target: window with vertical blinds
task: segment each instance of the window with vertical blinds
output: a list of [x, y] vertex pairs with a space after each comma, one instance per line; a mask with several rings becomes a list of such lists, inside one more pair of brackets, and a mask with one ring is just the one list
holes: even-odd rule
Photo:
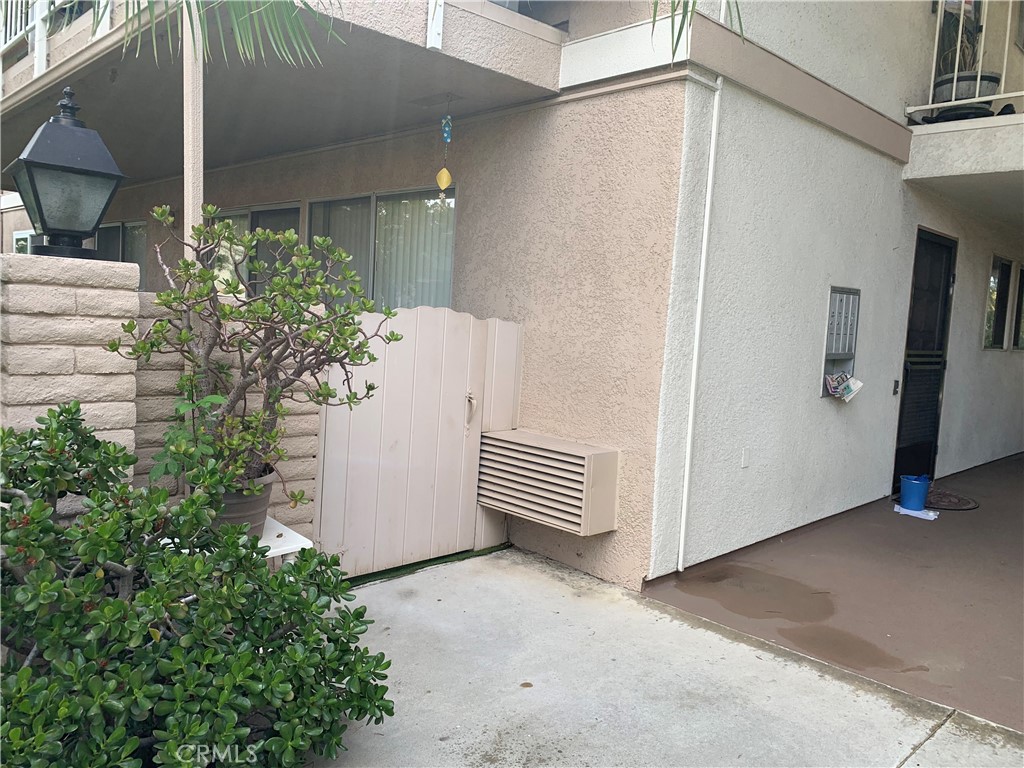
[[441, 200], [435, 190], [376, 195], [355, 199], [316, 203], [310, 206], [310, 234], [330, 236], [336, 246], [342, 247], [353, 256], [351, 266], [360, 277], [368, 295], [380, 304], [394, 308], [422, 306], [451, 306], [451, 296], [455, 203], [453, 189]]
[[[348, 266], [359, 275], [368, 296], [372, 297], [372, 260], [373, 256], [372, 241], [371, 198], [367, 197], [358, 199], [312, 204], [310, 208], [310, 231], [312, 236], [330, 236], [335, 247], [340, 247], [353, 257]], [[334, 276], [338, 278], [341, 265], [335, 265], [331, 270]]]

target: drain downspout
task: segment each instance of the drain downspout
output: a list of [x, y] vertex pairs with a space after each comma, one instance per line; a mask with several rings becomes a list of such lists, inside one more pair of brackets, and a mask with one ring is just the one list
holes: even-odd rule
[[716, 79], [712, 111], [712, 122], [703, 218], [692, 354], [687, 423], [686, 447], [682, 497], [680, 505], [680, 523], [677, 571], [683, 571], [684, 552], [693, 463], [693, 451], [696, 409], [696, 401], [703, 322], [712, 203], [719, 125], [720, 107], [723, 77], [719, 75]]

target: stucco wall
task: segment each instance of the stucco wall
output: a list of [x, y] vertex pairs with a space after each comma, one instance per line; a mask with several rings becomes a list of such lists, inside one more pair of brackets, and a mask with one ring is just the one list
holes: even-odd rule
[[935, 22], [930, 0], [888, 0], [873, 2], [838, 0], [830, 2], [805, 2], [798, 0], [785, 0], [781, 2], [740, 2], [744, 31], [748, 39], [756, 42], [834, 86], [894, 119], [903, 121], [905, 106], [928, 103], [930, 68], [934, 45]]
[[651, 19], [652, 7], [650, 0], [578, 0], [569, 5], [569, 24], [568, 33], [569, 39], [577, 39], [593, 35]]
[[0, 252], [9, 253], [14, 252], [13, 237], [15, 232], [34, 229], [25, 208], [12, 208], [0, 212]]
[[[675, 82], [455, 125], [449, 160], [457, 195], [453, 307], [480, 317], [497, 317], [525, 324], [524, 365], [520, 421], [522, 428], [623, 449], [618, 532], [582, 539], [529, 523], [513, 523], [510, 534], [515, 542], [611, 580], [637, 588], [645, 572], [649, 549], [655, 445], [666, 310], [675, 221], [682, 126], [683, 84]], [[207, 175], [206, 198], [226, 208], [297, 201], [305, 212], [308, 200], [432, 185], [440, 160], [437, 136], [430, 132], [245, 166]], [[152, 205], [181, 199], [180, 180], [127, 189], [118, 195], [107, 220], [137, 220]]]
[[[906, 215], [924, 226], [958, 240], [956, 278], [951, 312], [947, 371], [944, 384], [936, 473], [940, 477], [1024, 450], [1024, 350], [983, 350], [985, 312], [993, 256], [997, 255], [1014, 261], [1017, 270], [1024, 268], [1024, 238], [1021, 234], [963, 212], [937, 198], [911, 191]], [[1012, 326], [1014, 311], [1011, 303], [1006, 322]], [[1013, 286], [1017, 278], [1014, 270]]]
[[[684, 563], [692, 564], [889, 494], [900, 399], [892, 394], [893, 380], [901, 378], [916, 231], [920, 225], [961, 239], [939, 457], [939, 475], [1024, 449], [1020, 384], [1024, 370], [1020, 352], [981, 353], [985, 277], [993, 250], [1012, 256], [1021, 252], [1020, 236], [996, 236], [996, 225], [960, 215], [950, 206], [902, 184], [901, 165], [727, 83], [723, 93], [695, 427], [693, 481], [686, 525]], [[829, 285], [859, 288], [862, 292], [855, 375], [866, 386], [849, 404], [820, 396]], [[741, 469], [742, 450], [747, 449], [749, 466]]]
[[481, 317], [493, 315], [523, 323], [525, 328], [520, 427], [622, 449], [618, 531], [584, 539], [513, 519], [510, 527], [512, 542], [610, 580], [636, 588], [645, 574], [649, 550], [659, 390], [677, 196], [683, 101], [683, 84], [672, 83], [525, 113], [467, 131], [468, 147], [460, 160], [474, 171], [464, 177], [457, 232], [456, 306]]

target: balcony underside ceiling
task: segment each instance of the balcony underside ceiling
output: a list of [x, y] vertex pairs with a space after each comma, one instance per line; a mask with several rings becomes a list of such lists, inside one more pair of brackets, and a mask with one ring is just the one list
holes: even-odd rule
[[916, 187], [925, 189], [946, 199], [972, 214], [1008, 227], [1017, 232], [1024, 232], [1024, 172], [1016, 170], [1007, 172], [964, 175], [914, 180], [910, 182]]
[[[367, 29], [342, 25], [337, 31], [345, 42], [327, 41], [318, 29], [318, 50], [324, 65], [296, 69], [275, 60], [263, 65], [226, 64], [218, 54], [207, 67], [205, 88], [205, 164], [212, 169], [270, 156], [439, 123], [446, 110], [447, 94], [452, 94], [451, 113], [457, 117], [551, 96], [544, 88]], [[79, 116], [89, 127], [98, 130], [125, 174], [134, 182], [177, 176], [182, 173], [182, 65], [170, 58], [165, 43], [157, 66], [151, 47], [122, 56], [119, 49], [83, 67], [60, 84], [72, 86], [83, 108]], [[15, 110], [4, 110], [0, 160], [5, 168], [17, 155], [41, 123], [55, 113], [60, 88], [37, 95]], [[13, 189], [10, 179], [4, 175], [3, 189]]]

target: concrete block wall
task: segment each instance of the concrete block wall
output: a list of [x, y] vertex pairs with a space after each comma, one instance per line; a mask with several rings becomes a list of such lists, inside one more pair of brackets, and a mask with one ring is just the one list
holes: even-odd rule
[[[138, 265], [87, 260], [7, 254], [0, 256], [0, 369], [0, 419], [3, 425], [23, 429], [33, 426], [46, 409], [73, 399], [80, 400], [87, 421], [101, 438], [121, 443], [140, 457], [135, 469], [137, 482], [144, 482], [162, 445], [164, 432], [175, 411], [176, 384], [182, 372], [182, 361], [176, 355], [154, 355], [149, 363], [136, 364], [104, 349], [110, 339], [123, 336], [121, 324], [135, 318], [144, 329], [165, 312], [155, 304], [155, 294], [137, 292]], [[307, 403], [295, 403], [286, 419], [284, 446], [291, 458], [279, 468], [290, 491], [304, 490], [311, 501], [315, 493], [320, 408]], [[304, 535], [312, 536], [313, 503], [291, 508], [279, 481], [274, 486], [270, 514]]]
[[[136, 469], [138, 477], [147, 477], [153, 465], [153, 457], [162, 448], [164, 432], [174, 415], [174, 405], [177, 394], [176, 385], [183, 371], [183, 362], [179, 355], [153, 355], [148, 363], [140, 362], [136, 371], [136, 400], [138, 415], [135, 431], [136, 453], [139, 459]], [[156, 293], [139, 292], [139, 326], [144, 331], [158, 318], [166, 315], [167, 311], [157, 306], [155, 302]]]
[[135, 450], [136, 402], [135, 364], [103, 348], [109, 340], [122, 336], [121, 324], [138, 316], [138, 265], [18, 254], [4, 254], [0, 258], [0, 420], [6, 426], [23, 429], [35, 426], [35, 418], [58, 403], [79, 399], [87, 422], [97, 430], [98, 436]]

